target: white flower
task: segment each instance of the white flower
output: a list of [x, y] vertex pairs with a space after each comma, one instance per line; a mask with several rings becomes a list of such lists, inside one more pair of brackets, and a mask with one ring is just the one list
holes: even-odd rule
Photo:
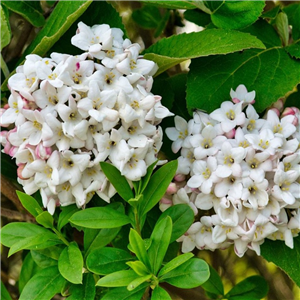
[[292, 170], [285, 172], [280, 169], [278, 169], [275, 174], [274, 178], [274, 182], [275, 184], [272, 190], [272, 193], [274, 197], [285, 202], [287, 204], [291, 205], [295, 203], [295, 199], [299, 199], [300, 197], [300, 184], [296, 181], [300, 174], [296, 171]]
[[210, 117], [215, 120], [219, 121], [221, 123], [221, 127], [224, 132], [228, 132], [234, 128], [238, 125], [243, 125], [245, 121], [245, 115], [242, 111], [242, 103], [234, 104], [230, 101], [226, 101], [221, 104], [221, 108], [217, 109], [210, 114]]
[[197, 234], [200, 230], [202, 226], [203, 225], [199, 222], [194, 222], [196, 223], [193, 223], [186, 233], [186, 234], [177, 239], [177, 242], [182, 242], [182, 249], [181, 249], [183, 253], [191, 252], [196, 246], [196, 236]]
[[259, 116], [254, 108], [251, 104], [249, 104], [246, 110], [246, 113], [247, 117], [242, 127], [244, 133], [247, 134], [247, 133], [258, 134], [260, 129], [261, 129], [266, 122], [264, 119], [260, 119]]
[[249, 92], [245, 86], [246, 85], [241, 84], [236, 88], [236, 92], [232, 89], [231, 88], [230, 95], [231, 97], [233, 102], [236, 103], [241, 102], [244, 104], [253, 104], [255, 101], [255, 91]]

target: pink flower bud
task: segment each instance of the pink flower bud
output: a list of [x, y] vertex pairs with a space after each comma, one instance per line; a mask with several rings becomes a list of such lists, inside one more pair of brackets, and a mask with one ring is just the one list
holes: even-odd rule
[[44, 147], [41, 142], [40, 144], [37, 145], [35, 149], [35, 153], [38, 158], [45, 160], [49, 158], [51, 156], [52, 150], [50, 147]]
[[287, 109], [286, 107], [281, 115], [281, 117], [284, 117], [288, 115], [295, 115], [295, 111], [290, 107], [287, 107]]
[[175, 174], [174, 180], [177, 182], [181, 182], [185, 180], [186, 176], [182, 174], [177, 174], [176, 176]]
[[173, 204], [171, 199], [170, 199], [163, 197], [160, 201], [161, 204], [167, 204], [172, 205]]
[[237, 98], [232, 98], [232, 102], [236, 104], [242, 102]]
[[25, 178], [22, 176], [22, 172], [26, 164], [19, 164], [17, 171], [17, 175], [20, 179], [25, 180], [29, 178]]
[[5, 104], [3, 107], [5, 110], [9, 108], [10, 108], [9, 104]]
[[254, 104], [255, 103], [255, 99], [253, 99], [250, 103], [250, 104]]
[[14, 146], [10, 148], [8, 153], [6, 153], [12, 157], [14, 157], [18, 151], [19, 149], [19, 147], [14, 147]]
[[236, 131], [237, 130], [233, 129], [228, 132], [224, 134], [228, 139], [233, 139], [235, 136]]
[[299, 108], [295, 107], [290, 107], [296, 112], [294, 113], [299, 114], [300, 112]]
[[175, 183], [171, 182], [168, 187], [166, 191], [167, 194], [170, 195], [175, 194], [177, 191], [177, 187]]

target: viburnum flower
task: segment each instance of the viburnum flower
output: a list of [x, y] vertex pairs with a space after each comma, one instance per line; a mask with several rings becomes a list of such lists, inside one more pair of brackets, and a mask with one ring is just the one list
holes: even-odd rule
[[[8, 103], [1, 111], [1, 125], [9, 129], [0, 136], [1, 143], [4, 147], [4, 152], [15, 158], [18, 165], [18, 182], [23, 185], [25, 192], [31, 194], [39, 190], [45, 207], [53, 214], [57, 205], [69, 205], [75, 202], [78, 207], [85, 207], [95, 193], [107, 203], [116, 192], [101, 170], [99, 162], [105, 161], [114, 165], [130, 181], [139, 181], [146, 173], [147, 167], [158, 160], [158, 153], [162, 145], [162, 130], [159, 125], [163, 118], [173, 115], [161, 102], [161, 96], [151, 93], [153, 81], [152, 77], [158, 68], [154, 62], [146, 60], [139, 54], [140, 45], [131, 43], [130, 39], [123, 39], [123, 32], [106, 24], [97, 25], [90, 27], [80, 22], [76, 33], [71, 42], [85, 52], [75, 56], [59, 53], [51, 53], [49, 58], [36, 55], [28, 55], [23, 66], [17, 67], [17, 73], [9, 78], [9, 86], [11, 93]], [[165, 160], [157, 162], [162, 165]]]
[[[167, 132], [174, 132], [173, 136], [168, 134], [169, 138], [177, 143], [176, 152], [182, 147], [178, 161], [178, 168], [173, 182], [177, 185], [177, 179], [182, 178], [182, 183], [177, 191], [172, 196], [172, 201], [166, 194], [163, 199], [165, 204], [161, 206], [165, 208], [182, 202], [197, 208], [194, 212], [196, 221], [185, 235], [177, 240], [183, 242], [182, 251], [190, 251], [196, 247], [201, 250], [206, 249], [213, 250], [226, 248], [233, 244], [236, 255], [241, 257], [249, 248], [260, 255], [260, 246], [266, 238], [274, 240], [284, 240], [287, 246], [293, 247], [293, 237], [298, 236], [300, 231], [299, 213], [300, 201], [300, 170], [299, 163], [300, 159], [299, 146], [300, 139], [299, 110], [290, 108], [281, 113], [283, 109], [283, 102], [269, 109], [262, 119], [255, 109], [254, 103], [255, 91], [249, 93], [244, 85], [239, 85], [235, 92], [231, 89], [230, 93], [233, 103], [226, 101], [221, 104], [221, 108], [217, 109], [210, 114], [199, 111], [194, 111], [192, 120], [185, 120], [176, 116], [174, 120], [181, 120], [182, 128], [167, 128]], [[178, 133], [183, 129], [187, 129], [183, 139], [178, 139]]]

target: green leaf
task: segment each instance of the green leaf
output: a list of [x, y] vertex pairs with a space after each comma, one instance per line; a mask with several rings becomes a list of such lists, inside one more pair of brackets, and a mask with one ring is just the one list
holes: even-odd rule
[[156, 38], [160, 36], [164, 31], [169, 21], [171, 15], [169, 10], [167, 10], [164, 14], [161, 20], [158, 24], [156, 29], [154, 33], [154, 37]]
[[100, 279], [96, 284], [96, 286], [111, 287], [119, 287], [126, 286], [131, 282], [137, 278], [140, 277], [132, 270], [123, 270], [121, 271], [115, 272], [108, 275]]
[[29, 213], [35, 217], [36, 217], [40, 214], [43, 213], [43, 210], [36, 200], [31, 196], [20, 191], [16, 191], [17, 195], [23, 206]]
[[202, 288], [207, 292], [212, 293], [218, 295], [224, 295], [224, 289], [223, 284], [221, 278], [215, 269], [210, 266], [209, 265], [210, 276], [208, 280], [204, 283], [202, 284]]
[[137, 278], [130, 283], [129, 283], [127, 287], [128, 291], [131, 291], [135, 289], [146, 281], [147, 281], [153, 276], [152, 274], [148, 274], [148, 275], [140, 277]]
[[240, 282], [231, 289], [225, 296], [226, 298], [230, 298], [230, 300], [255, 299], [260, 299], [266, 296], [268, 292], [268, 285], [266, 281], [263, 277], [259, 276], [252, 276], [247, 278]]
[[1, 282], [1, 299], [4, 300], [12, 300], [12, 299], [9, 294], [9, 293], [6, 288], [2, 281]]
[[66, 206], [62, 207], [61, 205], [61, 211], [59, 215], [57, 228], [58, 228], [59, 231], [67, 224], [69, 223], [69, 220], [72, 215], [76, 212], [80, 210], [78, 208], [75, 203], [71, 205]]
[[287, 98], [285, 102], [285, 107], [290, 107], [294, 106], [300, 108], [300, 102], [299, 104], [300, 94], [300, 85], [298, 85], [296, 91], [290, 94]]
[[94, 274], [88, 273], [87, 274], [83, 274], [83, 284], [81, 285], [73, 285], [70, 287], [70, 291], [71, 295], [66, 299], [71, 300], [94, 300], [95, 298], [96, 291], [95, 286], [95, 281], [93, 275]]
[[284, 12], [280, 12], [277, 16], [275, 22], [278, 32], [282, 40], [284, 46], [288, 46], [289, 34], [288, 18], [287, 16]]
[[87, 257], [86, 263], [88, 270], [96, 274], [105, 275], [118, 271], [123, 270], [128, 268], [126, 262], [127, 262], [133, 259], [133, 256], [125, 250], [109, 247], [97, 249], [91, 252]]
[[283, 11], [287, 14], [289, 22], [289, 23], [292, 27], [292, 36], [294, 41], [300, 39], [300, 7], [299, 3], [294, 3], [283, 8]]
[[184, 13], [184, 17], [185, 19], [198, 25], [199, 26], [205, 27], [207, 25], [211, 22], [211, 18], [209, 14], [206, 13], [199, 9], [196, 9], [192, 10], [186, 10]]
[[172, 299], [166, 290], [165, 290], [161, 287], [160, 286], [156, 286], [154, 290], [152, 291], [151, 300], [172, 300]]
[[229, 29], [241, 29], [246, 27], [250, 25], [255, 22], [262, 13], [263, 9], [265, 5], [265, 1], [254, 1], [256, 2], [248, 1], [214, 1], [214, 5], [218, 4], [219, 6], [211, 15], [211, 19], [214, 25], [220, 28]]
[[72, 242], [69, 246], [64, 249], [60, 255], [58, 262], [58, 265], [59, 271], [64, 278], [70, 282], [75, 284], [79, 284], [82, 283], [82, 279], [83, 259], [82, 254], [78, 247], [77, 243], [76, 242]]
[[100, 162], [100, 165], [102, 170], [108, 179], [110, 183], [112, 183], [115, 188], [120, 196], [126, 201], [128, 202], [131, 198], [135, 198], [132, 190], [127, 180], [126, 179], [115, 166], [105, 162]]
[[192, 258], [183, 264], [169, 272], [160, 278], [160, 282], [166, 282], [179, 288], [186, 288], [188, 289], [196, 287], [204, 283], [209, 277], [209, 267], [206, 262], [200, 259], [196, 258]]
[[278, 5], [269, 10], [265, 12], [262, 12], [264, 13], [260, 16], [263, 18], [271, 19], [275, 19], [280, 11], [280, 5]]
[[103, 247], [109, 244], [117, 235], [121, 228], [122, 227], [118, 227], [116, 228], [112, 228], [106, 229], [108, 228], [100, 229], [101, 230], [86, 228], [84, 230], [84, 242], [85, 256], [86, 256], [92, 251]]
[[[186, 33], [171, 36], [171, 37], [162, 39], [152, 46], [145, 50], [144, 58], [154, 61], [158, 64], [159, 68], [156, 74], [157, 75], [174, 66], [186, 60], [199, 57], [211, 55], [231, 53], [237, 51], [250, 48], [264, 48], [264, 45], [257, 39], [251, 35], [240, 32], [221, 29], [208, 29], [200, 32]], [[178, 47], [178, 45], [186, 45], [183, 47]]]
[[[261, 254], [267, 261], [275, 263], [279, 267], [286, 272], [293, 281], [300, 287], [300, 276], [299, 272], [300, 268], [300, 236], [294, 238], [294, 250], [287, 247], [283, 241], [272, 241], [267, 238], [261, 246]], [[292, 263], [290, 262], [292, 257]], [[276, 251], [273, 250], [276, 249]]]
[[39, 250], [31, 250], [31, 255], [36, 264], [40, 267], [43, 268], [51, 266], [56, 265], [58, 264], [58, 260], [61, 253], [63, 249], [62, 247], [54, 246]]
[[271, 48], [275, 46], [282, 46], [281, 40], [273, 26], [268, 23], [267, 21], [263, 20], [259, 20], [256, 22], [242, 31], [248, 33], [249, 33], [254, 36], [255, 36], [264, 43], [264, 44], [267, 48]]
[[196, 8], [196, 4], [195, 4], [190, 1], [168, 1], [160, 0], [162, 1], [150, 0], [152, 1], [146, 0], [144, 0], [140, 2], [142, 2], [146, 3], [150, 5], [154, 5], [158, 7], [160, 7], [172, 9], [192, 9]]
[[54, 228], [53, 225], [53, 221], [54, 221], [52, 216], [48, 211], [44, 211], [36, 217], [36, 221], [41, 225], [46, 228], [50, 228], [50, 229]]
[[286, 47], [285, 48], [285, 49], [290, 55], [291, 56], [297, 59], [300, 59], [300, 40], [298, 40], [298, 41]]
[[24, 288], [29, 280], [41, 269], [35, 262], [33, 259], [31, 252], [29, 252], [23, 261], [18, 283], [18, 287], [20, 292], [21, 293]]
[[145, 5], [142, 8], [134, 10], [132, 13], [132, 19], [141, 27], [145, 29], [156, 29], [161, 19], [160, 11], [159, 11], [158, 7]]
[[[239, 84], [244, 84], [249, 91], [255, 90], [257, 95], [255, 107], [258, 112], [262, 112], [273, 103], [290, 91], [297, 85], [300, 80], [300, 62], [295, 60], [291, 59], [284, 49], [275, 47], [261, 51], [259, 50], [248, 50], [241, 53], [235, 53], [224, 56], [220, 56], [196, 59], [192, 61], [188, 77], [187, 88], [187, 105], [190, 110], [197, 108], [211, 112], [219, 107], [223, 101], [229, 99], [229, 93], [231, 88], [236, 89]], [[201, 98], [198, 97], [201, 92]]]
[[33, 276], [28, 282], [24, 288], [20, 296], [19, 300], [42, 300], [40, 299], [47, 300], [51, 300], [55, 295], [61, 291], [65, 283], [65, 279], [61, 276], [58, 270], [57, 266], [53, 266], [43, 269]]
[[151, 244], [148, 251], [149, 258], [152, 269], [153, 274], [157, 274], [160, 268], [164, 258], [169, 245], [172, 231], [172, 219], [168, 216], [166, 216], [166, 217], [158, 221], [155, 226], [152, 233], [150, 238], [151, 240]]
[[176, 257], [166, 264], [160, 271], [158, 275], [160, 277], [166, 274], [184, 263], [190, 259], [195, 255], [191, 253], [184, 253], [186, 254], [182, 254]]
[[12, 11], [15, 12], [20, 15], [33, 25], [33, 26], [38, 27], [42, 27], [45, 23], [45, 19], [41, 12], [35, 9], [25, 1], [7, 1], [2, 0], [1, 3], [2, 4]]
[[0, 6], [1, 24], [1, 46], [0, 51], [10, 43], [11, 37], [11, 32], [9, 22], [2, 6], [1, 4]]
[[131, 267], [130, 268], [134, 270], [135, 272], [136, 273], [141, 276], [144, 276], [149, 274], [149, 271], [147, 267], [140, 261], [131, 261], [126, 263], [126, 264]]
[[128, 291], [126, 287], [114, 288], [112, 289], [101, 298], [101, 300], [110, 300], [114, 299], [121, 300], [134, 300], [141, 299], [145, 291], [145, 288], [149, 285], [146, 283], [144, 283], [132, 291]]
[[169, 184], [172, 180], [176, 172], [178, 163], [176, 159], [166, 164], [157, 170], [151, 178], [148, 184], [143, 193], [144, 197], [142, 202], [140, 204], [139, 208], [140, 216], [143, 216], [155, 206], [163, 196]]
[[139, 260], [150, 270], [151, 268], [150, 260], [146, 251], [145, 243], [144, 242], [140, 235], [133, 229], [130, 229], [129, 237], [129, 241], [132, 251], [133, 252], [134, 252]]
[[130, 219], [126, 215], [115, 210], [108, 205], [104, 207], [99, 207], [89, 208], [81, 211], [75, 212], [69, 220], [72, 224], [86, 228], [100, 229], [103, 228], [114, 228], [122, 226], [126, 224], [130, 223]]
[[179, 204], [170, 207], [162, 213], [159, 219], [160, 220], [166, 216], [170, 216], [172, 220], [173, 227], [172, 228], [172, 233], [170, 241], [170, 243], [174, 241], [184, 234], [189, 228], [194, 221], [194, 213], [190, 206], [186, 204]]

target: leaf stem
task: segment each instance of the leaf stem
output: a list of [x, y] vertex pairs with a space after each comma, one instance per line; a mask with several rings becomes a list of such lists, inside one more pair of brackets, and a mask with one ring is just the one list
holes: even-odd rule
[[8, 79], [10, 72], [3, 58], [1, 52], [0, 54], [1, 68], [4, 75], [6, 79], [7, 77]]
[[57, 230], [58, 229], [53, 228], [52, 229], [56, 234], [59, 238], [59, 239], [63, 241], [65, 245], [69, 246], [69, 243], [65, 238], [62, 233]]

